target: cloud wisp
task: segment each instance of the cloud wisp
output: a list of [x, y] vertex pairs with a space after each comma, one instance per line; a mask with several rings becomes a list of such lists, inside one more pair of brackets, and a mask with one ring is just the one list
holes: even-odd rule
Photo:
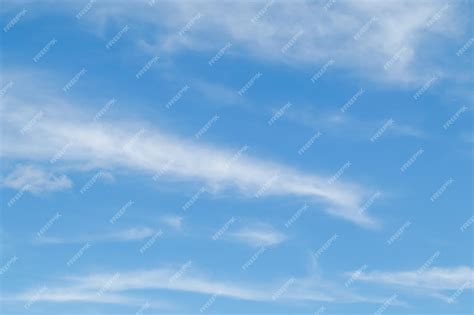
[[266, 224], [261, 223], [256, 225], [242, 227], [237, 231], [229, 233], [229, 237], [234, 240], [248, 245], [254, 247], [270, 246], [274, 246], [279, 244], [283, 242], [287, 239], [286, 235], [276, 230], [270, 226]]
[[359, 275], [358, 279], [362, 281], [388, 285], [394, 286], [425, 289], [432, 290], [456, 290], [463, 286], [468, 281], [468, 288], [474, 288], [474, 270], [470, 267], [462, 266], [460, 267], [451, 268], [441, 267], [435, 267], [425, 270], [394, 271], [394, 272], [379, 271], [363, 272]]
[[[290, 277], [291, 278], [264, 284], [252, 283], [240, 283], [236, 281], [225, 281], [213, 279], [191, 268], [184, 273], [178, 268], [163, 267], [154, 269], [139, 270], [110, 273], [97, 273], [78, 276], [69, 276], [63, 279], [58, 283], [48, 285], [42, 294], [37, 294], [35, 301], [46, 302], [85, 302], [127, 304], [139, 304], [145, 302], [138, 298], [130, 297], [129, 293], [138, 290], [145, 290], [152, 295], [159, 290], [163, 290], [204, 295], [217, 295], [227, 298], [246, 301], [284, 303], [290, 301], [308, 302], [349, 303], [365, 302], [370, 303], [380, 303], [384, 299], [371, 297], [363, 297], [343, 288], [338, 288], [318, 281], [316, 286], [314, 279]], [[28, 291], [4, 297], [3, 301], [24, 301], [30, 299], [36, 290], [28, 290]]]
[[151, 176], [161, 173], [160, 179], [171, 178], [187, 182], [195, 182], [203, 184], [202, 192], [217, 193], [224, 189], [236, 189], [249, 198], [260, 198], [289, 195], [311, 199], [315, 203], [322, 204], [325, 211], [333, 215], [367, 227], [375, 226], [377, 221], [365, 213], [359, 211], [360, 206], [369, 194], [364, 188], [352, 183], [340, 181], [328, 183], [327, 176], [311, 175], [268, 160], [241, 156], [235, 157], [235, 152], [209, 145], [200, 144], [173, 136], [145, 123], [129, 122], [102, 122], [97, 124], [84, 113], [70, 106], [43, 107], [44, 117], [32, 127], [35, 131], [23, 136], [19, 134], [22, 126], [30, 120], [33, 109], [18, 102], [7, 99], [1, 111], [4, 128], [4, 144], [1, 155], [6, 158], [32, 158], [40, 161], [49, 160], [69, 143], [73, 143], [58, 162], [81, 164], [101, 169], [125, 168], [147, 173]]
[[119, 242], [138, 241], [143, 240], [152, 236], [158, 232], [156, 230], [146, 227], [134, 227], [132, 228], [124, 229], [112, 232], [107, 233], [73, 237], [69, 238], [49, 236], [41, 236], [34, 239], [34, 243], [43, 245], [66, 244], [74, 243], [97, 242]]
[[[113, 10], [108, 2], [97, 3], [85, 18], [98, 24], [97, 29], [102, 33], [107, 21], [130, 20], [146, 21], [151, 27], [149, 39], [136, 44], [154, 54], [158, 51], [169, 54], [179, 50], [192, 50], [212, 55], [221, 50], [224, 43], [232, 43], [233, 53], [263, 60], [298, 66], [314, 65], [316, 70], [331, 59], [335, 68], [345, 69], [376, 80], [395, 83], [422, 83], [430, 74], [438, 72], [446, 74], [450, 71], [449, 67], [442, 67], [438, 56], [433, 54], [433, 47], [441, 47], [447, 38], [454, 38], [462, 33], [469, 25], [463, 12], [465, 4], [440, 1], [346, 1], [329, 6], [322, 3], [307, 1], [261, 1], [236, 3], [212, 1], [158, 1], [136, 5], [126, 1], [114, 1]], [[77, 6], [62, 5], [62, 9], [75, 10]]]
[[182, 228], [183, 222], [183, 217], [175, 215], [168, 215], [161, 217], [161, 221], [168, 226], [175, 230], [179, 230]]
[[20, 190], [28, 191], [36, 194], [46, 192], [51, 192], [65, 190], [72, 187], [72, 181], [65, 175], [56, 175], [41, 168], [30, 165], [18, 165], [12, 172], [2, 179], [2, 185], [6, 187]]

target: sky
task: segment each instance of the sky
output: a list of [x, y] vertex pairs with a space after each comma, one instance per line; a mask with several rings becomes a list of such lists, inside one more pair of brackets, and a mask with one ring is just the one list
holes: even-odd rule
[[56, 1], [2, 0], [1, 5], [0, 162], [0, 314], [402, 314], [470, 314], [474, 311], [473, 222], [473, 157], [474, 60], [473, 1], [232, 1], [86, 0]]

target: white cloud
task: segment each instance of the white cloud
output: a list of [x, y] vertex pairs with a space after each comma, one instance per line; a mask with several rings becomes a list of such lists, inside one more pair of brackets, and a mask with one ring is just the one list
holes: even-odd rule
[[229, 236], [233, 239], [237, 241], [245, 243], [251, 246], [257, 247], [266, 246], [273, 246], [285, 241], [287, 237], [282, 233], [276, 230], [270, 226], [266, 224], [259, 224], [255, 225], [241, 228], [237, 232], [229, 233]]
[[[334, 67], [352, 72], [380, 81], [403, 83], [423, 83], [436, 72], [445, 75], [466, 70], [447, 65], [441, 48], [446, 41], [455, 38], [464, 39], [469, 29], [468, 9], [466, 2], [449, 2], [448, 6], [444, 0], [422, 0], [418, 1], [400, 0], [353, 0], [336, 3], [326, 10], [326, 2], [304, 1], [274, 1], [256, 21], [251, 22], [267, 4], [267, 0], [242, 2], [198, 1], [158, 1], [151, 7], [147, 0], [139, 4], [118, 0], [111, 2], [97, 2], [84, 18], [97, 25], [93, 29], [100, 36], [106, 38], [104, 34], [110, 22], [122, 24], [131, 20], [148, 23], [143, 36], [138, 36], [138, 45], [154, 55], [158, 52], [166, 54], [185, 49], [203, 52], [211, 57], [228, 42], [232, 42], [232, 54], [296, 66], [314, 67], [315, 72], [330, 59], [334, 61]], [[68, 14], [77, 14], [78, 5], [73, 0], [60, 4], [54, 2], [56, 10], [66, 10]], [[7, 8], [12, 11], [22, 7], [21, 1], [4, 1]], [[39, 14], [50, 7], [43, 2], [31, 10], [31, 14]], [[178, 33], [188, 24], [189, 28], [183, 37]], [[198, 14], [200, 19], [193, 20]], [[289, 48], [282, 52], [284, 46]]]
[[[244, 2], [194, 1], [159, 1], [151, 8], [145, 1], [141, 6], [127, 1], [119, 1], [98, 3], [86, 18], [96, 23], [101, 33], [108, 21], [113, 21], [134, 19], [148, 22], [147, 41], [140, 39], [140, 44], [154, 54], [158, 51], [166, 54], [183, 49], [205, 52], [210, 58], [227, 42], [233, 42], [232, 52], [247, 57], [299, 66], [314, 66], [314, 71], [329, 60], [334, 59], [334, 68], [347, 69], [373, 79], [402, 83], [421, 82], [437, 71], [443, 73], [451, 71], [449, 67], [441, 68], [444, 60], [434, 52], [448, 39], [467, 32], [469, 25], [464, 11], [468, 9], [463, 2], [450, 2], [448, 8], [435, 18], [438, 12], [446, 5], [445, 1], [358, 0], [338, 2], [325, 10], [325, 2], [303, 1], [276, 1], [255, 21], [255, 17], [269, 2], [265, 0]], [[190, 28], [183, 37], [178, 33], [188, 24]], [[200, 18], [189, 24], [197, 14]], [[77, 5], [70, 8], [77, 11]], [[389, 62], [390, 67], [384, 67]]]
[[132, 228], [109, 234], [104, 236], [104, 239], [113, 240], [119, 240], [127, 241], [138, 240], [142, 240], [151, 236], [155, 234], [157, 232], [156, 231], [150, 228], [142, 227], [138, 227], [140, 228]]
[[434, 267], [421, 272], [417, 270], [386, 272], [382, 271], [362, 272], [358, 278], [359, 280], [369, 282], [411, 288], [415, 288], [435, 290], [457, 290], [463, 286], [466, 282], [470, 282], [467, 288], [474, 288], [474, 270], [470, 267], [462, 266], [460, 267], [446, 268], [438, 267]]
[[50, 289], [46, 287], [43, 291], [35, 290], [31, 290], [13, 298], [7, 298], [3, 300], [15, 300], [26, 301], [33, 300], [33, 296], [35, 302], [39, 301], [60, 302], [91, 302], [109, 304], [138, 304], [139, 300], [122, 295], [106, 294], [99, 295], [98, 293], [100, 288], [95, 291], [83, 292], [79, 290], [65, 290], [61, 288], [57, 289]]
[[172, 178], [178, 180], [204, 183], [207, 193], [216, 193], [223, 189], [237, 188], [242, 193], [253, 198], [262, 198], [274, 195], [304, 197], [323, 205], [326, 212], [364, 226], [374, 226], [377, 222], [365, 212], [360, 214], [359, 207], [371, 193], [358, 185], [342, 181], [328, 185], [326, 176], [310, 174], [267, 160], [242, 156], [235, 160], [235, 151], [203, 144], [199, 144], [167, 134], [146, 123], [120, 121], [109, 123], [105, 119], [98, 125], [91, 120], [93, 116], [69, 106], [45, 106], [41, 109], [45, 114], [41, 121], [35, 125], [35, 131], [22, 136], [22, 141], [18, 141], [20, 128], [31, 116], [32, 108], [7, 98], [1, 110], [1, 119], [4, 135], [1, 156], [11, 158], [26, 158], [46, 161], [68, 143], [74, 143], [58, 163], [76, 165], [81, 163], [90, 167], [94, 166], [103, 169], [122, 167], [152, 175], [164, 173], [160, 178]]
[[396, 121], [393, 127], [394, 128], [390, 128], [391, 132], [397, 135], [418, 138], [425, 138], [426, 136], [424, 132], [415, 127], [407, 125], [400, 124]]
[[[66, 303], [75, 303], [82, 302], [90, 304], [90, 303], [109, 304], [126, 305], [137, 309], [146, 304], [148, 308], [166, 310], [174, 309], [176, 307], [169, 302], [153, 298], [153, 302], [137, 297], [133, 297], [122, 294], [118, 294], [111, 292], [107, 286], [108, 284], [113, 285], [115, 280], [111, 282], [109, 276], [100, 286], [84, 289], [76, 287], [46, 287], [32, 289], [17, 295], [3, 295], [0, 299], [1, 303], [19, 301], [23, 302], [27, 305], [39, 302]], [[106, 289], [104, 292], [104, 284]]]
[[31, 165], [19, 165], [8, 175], [2, 180], [3, 186], [15, 189], [22, 189], [35, 193], [58, 191], [68, 189], [72, 187], [72, 181], [65, 175], [56, 175], [52, 173]]
[[207, 99], [211, 101], [216, 104], [222, 105], [226, 105], [230, 104], [234, 105], [237, 104], [243, 107], [249, 103], [249, 101], [245, 99], [237, 93], [237, 90], [221, 84], [217, 83], [210, 82], [202, 80], [193, 80], [190, 86], [193, 89], [195, 89]]
[[157, 232], [153, 229], [146, 227], [134, 227], [132, 228], [124, 229], [113, 232], [102, 234], [96, 234], [67, 238], [51, 236], [42, 236], [34, 239], [34, 242], [40, 244], [61, 244], [74, 243], [97, 242], [113, 242], [136, 241], [143, 240], [152, 236]]
[[177, 230], [181, 229], [183, 218], [183, 217], [175, 215], [169, 215], [162, 217], [160, 220], [169, 226]]
[[[366, 139], [388, 120], [391, 117], [386, 117], [386, 120], [362, 120], [359, 118], [345, 114], [336, 113], [325, 111], [314, 111], [317, 106], [313, 106], [299, 109], [294, 108], [290, 111], [285, 112], [283, 118], [295, 123], [305, 126], [314, 130], [321, 130], [331, 135], [343, 137], [346, 139], [350, 137], [361, 139]], [[391, 135], [399, 137], [425, 138], [425, 132], [414, 126], [409, 125], [404, 122], [395, 119], [394, 124], [386, 131]]]
[[[237, 281], [224, 281], [212, 279], [193, 270], [188, 270], [176, 279], [177, 268], [163, 268], [118, 272], [119, 276], [114, 278], [114, 281], [110, 282], [114, 275], [109, 273], [98, 273], [64, 278], [65, 283], [58, 285], [48, 285], [47, 289], [44, 294], [38, 295], [36, 301], [46, 301], [65, 302], [84, 301], [123, 304], [136, 303], [140, 300], [130, 297], [126, 294], [136, 290], [153, 294], [151, 290], [165, 290], [207, 295], [218, 294], [223, 297], [241, 300], [263, 302], [273, 302], [275, 294], [288, 279], [284, 279], [271, 283], [260, 284], [252, 283], [244, 284]], [[384, 299], [360, 296], [345, 289], [332, 286], [328, 291], [329, 286], [321, 281], [314, 281], [314, 279], [292, 277], [292, 285], [279, 296], [278, 300], [284, 302], [292, 301], [309, 302], [319, 301], [331, 303], [353, 303], [358, 302], [381, 303]], [[5, 296], [2, 300], [29, 300], [34, 293], [34, 289], [12, 296]], [[103, 302], [97, 296], [97, 292], [109, 282]]]

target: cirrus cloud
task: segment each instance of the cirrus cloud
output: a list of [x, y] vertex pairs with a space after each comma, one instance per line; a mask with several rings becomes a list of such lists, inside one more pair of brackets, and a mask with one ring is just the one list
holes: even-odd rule
[[68, 189], [72, 187], [72, 181], [65, 175], [56, 175], [53, 173], [32, 165], [18, 165], [15, 169], [2, 180], [3, 186], [15, 189], [22, 189], [34, 193], [50, 192]]

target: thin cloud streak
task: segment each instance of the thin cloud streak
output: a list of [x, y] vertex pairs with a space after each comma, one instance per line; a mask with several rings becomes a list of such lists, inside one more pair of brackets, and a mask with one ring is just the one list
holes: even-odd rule
[[32, 109], [20, 103], [7, 100], [1, 112], [4, 129], [4, 144], [1, 155], [10, 158], [34, 158], [41, 161], [47, 160], [68, 143], [75, 143], [59, 161], [63, 163], [81, 163], [102, 168], [124, 167], [152, 175], [162, 171], [166, 165], [166, 177], [187, 181], [203, 182], [207, 193], [218, 193], [221, 189], [237, 188], [247, 197], [260, 198], [274, 195], [290, 195], [311, 198], [314, 202], [323, 204], [325, 210], [329, 213], [366, 227], [376, 226], [376, 221], [365, 213], [357, 211], [368, 194], [362, 187], [342, 181], [328, 185], [326, 176], [309, 175], [286, 166], [266, 160], [244, 157], [234, 161], [232, 151], [202, 144], [198, 144], [166, 134], [144, 123], [128, 122], [103, 122], [99, 124], [79, 118], [86, 115], [70, 107], [58, 107], [44, 108], [44, 118], [34, 126], [34, 131], [23, 137], [21, 141], [17, 141], [19, 131], [31, 115]]
[[[97, 23], [100, 34], [108, 21], [121, 19], [147, 21], [152, 28], [150, 40], [138, 43], [152, 54], [158, 51], [168, 53], [185, 50], [191, 50], [213, 54], [226, 42], [236, 43], [232, 53], [262, 60], [283, 63], [293, 66], [315, 65], [314, 72], [329, 59], [334, 60], [334, 68], [346, 69], [376, 80], [394, 83], [412, 83], [426, 80], [426, 73], [449, 72], [449, 68], [441, 68], [434, 54], [424, 55], [424, 47], [439, 47], [443, 43], [438, 37], [457, 37], [469, 26], [462, 12], [466, 9], [463, 3], [451, 3], [449, 9], [438, 20], [431, 22], [435, 13], [444, 5], [444, 1], [354, 1], [338, 3], [325, 10], [324, 4], [308, 1], [274, 2], [256, 22], [255, 17], [268, 1], [256, 1], [237, 3], [210, 1], [159, 1], [159, 10], [151, 9], [145, 2], [141, 7], [126, 1], [114, 1], [113, 10], [107, 2], [99, 4], [89, 14], [90, 20]], [[180, 30], [192, 20], [185, 37], [179, 35]], [[66, 10], [73, 9], [68, 4], [61, 8]], [[166, 30], [163, 35], [159, 33], [160, 28]]]
[[359, 275], [358, 280], [375, 283], [396, 286], [434, 290], [457, 290], [467, 282], [470, 284], [466, 288], [474, 288], [474, 270], [470, 267], [462, 266], [453, 268], [441, 267], [435, 267], [425, 270], [395, 271], [391, 272], [385, 271], [381, 271], [363, 272]]
[[279, 244], [283, 242], [287, 239], [286, 235], [276, 230], [270, 226], [265, 224], [260, 224], [256, 225], [250, 226], [240, 228], [237, 232], [229, 233], [229, 237], [234, 240], [240, 242], [247, 244], [253, 247], [270, 246], [274, 246]]
[[12, 172], [2, 179], [2, 186], [19, 190], [23, 189], [30, 192], [38, 194], [38, 193], [59, 191], [68, 189], [72, 187], [72, 182], [66, 175], [56, 175], [41, 168], [30, 165], [18, 165]]
[[34, 239], [33, 243], [38, 244], [44, 245], [65, 244], [77, 243], [94, 242], [119, 242], [136, 241], [143, 240], [154, 235], [158, 232], [153, 229], [146, 227], [132, 227], [134, 228], [125, 229], [113, 232], [102, 234], [91, 235], [74, 237], [69, 238], [49, 236], [41, 236]]
[[[275, 296], [284, 281], [278, 281], [271, 284], [267, 283], [263, 284], [249, 283], [245, 284], [227, 281], [214, 280], [194, 271], [188, 271], [176, 279], [176, 270], [169, 268], [159, 268], [155, 269], [120, 272], [115, 274], [105, 273], [100, 273], [63, 278], [64, 284], [48, 286], [44, 294], [38, 295], [36, 301], [51, 302], [72, 302], [76, 301], [123, 304], [137, 304], [140, 300], [128, 297], [127, 293], [137, 290], [165, 290], [207, 295], [219, 294], [221, 296], [232, 299], [260, 302], [275, 302]], [[307, 302], [348, 303], [366, 302], [371, 303], [380, 303], [384, 299], [360, 296], [348, 290], [331, 286], [330, 290], [318, 280], [319, 286], [315, 286], [314, 279], [306, 278], [292, 278], [291, 285], [288, 290], [279, 295], [277, 300], [282, 303], [293, 301]], [[28, 300], [33, 295], [34, 289], [26, 292], [2, 298], [7, 301]], [[106, 294], [98, 297], [97, 293], [103, 288], [105, 283], [109, 283]]]
[[[141, 40], [135, 44], [154, 56], [157, 51], [167, 53], [186, 50], [205, 52], [211, 56], [221, 49], [223, 44], [229, 41], [233, 43], [233, 54], [300, 67], [314, 66], [314, 72], [329, 60], [334, 60], [334, 68], [347, 70], [378, 81], [399, 84], [410, 84], [423, 82], [433, 73], [440, 73], [448, 77], [456, 71], [443, 64], [441, 57], [431, 52], [444, 44], [442, 38], [456, 38], [469, 29], [469, 21], [463, 13], [468, 10], [464, 2], [450, 3], [449, 8], [437, 19], [432, 19], [446, 1], [384, 1], [362, 0], [344, 1], [325, 10], [324, 4], [310, 1], [274, 2], [256, 22], [254, 17], [269, 2], [261, 1], [241, 2], [237, 3], [210, 1], [159, 1], [150, 8], [150, 3], [144, 2], [138, 5], [127, 1], [97, 2], [85, 18], [97, 25], [93, 29], [102, 38], [110, 21], [134, 21], [147, 22], [151, 29], [147, 35], [148, 40]], [[77, 5], [74, 0], [59, 4], [54, 2], [55, 8], [77, 14]], [[12, 11], [21, 7], [21, 1], [5, 1], [4, 5]], [[181, 37], [180, 32], [190, 21], [194, 21], [186, 30], [186, 35]], [[36, 6], [30, 14], [41, 12], [42, 6]]]

